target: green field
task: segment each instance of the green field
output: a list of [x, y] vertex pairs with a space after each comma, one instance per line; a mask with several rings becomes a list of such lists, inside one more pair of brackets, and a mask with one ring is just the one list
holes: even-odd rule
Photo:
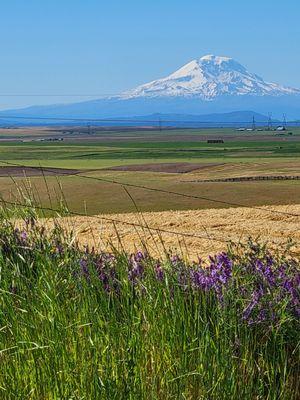
[[[192, 183], [187, 181], [221, 178], [236, 176], [269, 175], [298, 175], [300, 168], [300, 129], [292, 128], [293, 135], [279, 135], [273, 132], [240, 132], [226, 129], [147, 131], [127, 131], [95, 132], [89, 136], [79, 132], [73, 136], [62, 134], [60, 130], [50, 131], [26, 130], [19, 129], [12, 132], [0, 130], [0, 165], [5, 166], [5, 162], [31, 166], [36, 166], [79, 169], [90, 176], [116, 180], [120, 182], [146, 185], [160, 189], [169, 190], [249, 205], [276, 204], [291, 204], [299, 202], [300, 190], [300, 181], [219, 183]], [[30, 186], [38, 195], [42, 203], [48, 204], [48, 191], [52, 198], [57, 197], [59, 180], [70, 209], [78, 211], [86, 210], [90, 214], [105, 212], [128, 212], [136, 209], [128, 195], [121, 186], [88, 180], [79, 176], [42, 177], [30, 177]], [[139, 189], [130, 189], [140, 210], [161, 210], [220, 207], [218, 203], [196, 199], [189, 199], [163, 193], [155, 193]], [[144, 171], [106, 171], [109, 167], [126, 165], [156, 163], [177, 163], [179, 162], [198, 163], [202, 165], [215, 164], [202, 169], [185, 174]], [[16, 192], [15, 185], [24, 185], [24, 178], [1, 177], [0, 194], [6, 198]], [[38, 141], [59, 135], [65, 139], [60, 142]], [[224, 143], [206, 143], [210, 139], [222, 139]]]

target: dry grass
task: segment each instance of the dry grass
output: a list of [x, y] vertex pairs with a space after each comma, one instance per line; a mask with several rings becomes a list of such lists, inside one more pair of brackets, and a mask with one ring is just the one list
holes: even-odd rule
[[[126, 214], [105, 215], [89, 217], [72, 217], [63, 219], [62, 222], [66, 229], [74, 231], [79, 242], [83, 245], [94, 246], [98, 249], [109, 249], [112, 245], [119, 249], [123, 248], [128, 251], [132, 251], [145, 245], [153, 255], [160, 255], [165, 251], [176, 252], [193, 259], [199, 256], [204, 257], [227, 248], [226, 241], [244, 242], [250, 237], [263, 242], [268, 242], [269, 246], [275, 249], [284, 249], [289, 238], [296, 243], [291, 249], [295, 256], [300, 254], [300, 204], [285, 206], [264, 206], [262, 210], [247, 208], [238, 208], [157, 212], [148, 212], [141, 214], [132, 213]], [[103, 217], [132, 223], [137, 223], [158, 229], [157, 232], [125, 225], [112, 223], [101, 219]], [[273, 210], [298, 214], [299, 216], [290, 216], [272, 212], [267, 210]], [[179, 233], [186, 233], [202, 237], [183, 237]], [[159, 232], [159, 229], [178, 232], [178, 235], [163, 232]], [[46, 223], [48, 227], [54, 223], [49, 219]]]
[[268, 160], [257, 160], [250, 162], [229, 162], [217, 165], [201, 170], [195, 170], [187, 174], [180, 177], [180, 181], [192, 181], [212, 179], [219, 179], [248, 176], [252, 176], [283, 175], [297, 175], [299, 171], [299, 162], [297, 159], [293, 160]]

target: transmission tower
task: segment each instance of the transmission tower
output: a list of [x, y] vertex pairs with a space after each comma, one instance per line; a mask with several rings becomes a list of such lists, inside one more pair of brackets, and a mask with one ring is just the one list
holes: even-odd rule
[[268, 115], [268, 130], [272, 130], [272, 113], [269, 112]]
[[159, 119], [159, 131], [162, 131], [162, 122], [160, 116]]
[[256, 125], [255, 118], [253, 115], [252, 124], [252, 130], [255, 131], [256, 129]]
[[283, 117], [283, 129], [286, 130], [287, 126], [286, 115], [284, 112]]

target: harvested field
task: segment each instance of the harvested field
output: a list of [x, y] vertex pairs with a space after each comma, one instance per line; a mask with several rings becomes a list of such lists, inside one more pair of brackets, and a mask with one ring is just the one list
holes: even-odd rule
[[[264, 243], [268, 242], [270, 247], [276, 249], [284, 249], [289, 238], [298, 243], [290, 250], [296, 257], [300, 253], [300, 204], [285, 206], [265, 206], [262, 210], [247, 208], [214, 209], [162, 212], [149, 212], [142, 215], [132, 214], [121, 214], [86, 217], [72, 217], [64, 219], [63, 224], [69, 230], [74, 230], [77, 238], [82, 245], [94, 246], [98, 248], [107, 249], [113, 245], [119, 249], [123, 248], [128, 251], [132, 251], [142, 247], [142, 243], [146, 244], [148, 251], [155, 255], [162, 255], [165, 251], [178, 252], [195, 260], [198, 256], [203, 257], [226, 249], [227, 245], [226, 241], [241, 242], [245, 243], [250, 237]], [[161, 232], [150, 231], [146, 228], [139, 228], [123, 224], [109, 222], [104, 218], [145, 225], [154, 228], [161, 229]], [[292, 216], [272, 212], [271, 210], [295, 214], [299, 216]], [[183, 237], [179, 233], [185, 233], [199, 237]], [[178, 236], [164, 231], [163, 230], [179, 232]], [[51, 226], [53, 222], [48, 220], [46, 224]]]
[[217, 166], [222, 164], [210, 163], [196, 163], [180, 162], [175, 163], [152, 163], [142, 164], [128, 165], [118, 166], [107, 168], [107, 170], [116, 171], [128, 171], [150, 172], [173, 173], [186, 173], [198, 170]]
[[47, 168], [46, 171], [39, 167], [33, 167], [13, 166], [2, 166], [0, 169], [0, 177], [24, 177], [24, 175], [28, 177], [43, 176], [59, 176], [79, 174], [83, 171], [75, 169], [51, 168]]

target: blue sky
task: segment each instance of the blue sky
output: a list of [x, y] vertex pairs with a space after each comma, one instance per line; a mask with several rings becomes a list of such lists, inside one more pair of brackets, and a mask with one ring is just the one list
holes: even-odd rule
[[[0, 94], [105, 94], [116, 93], [168, 74], [192, 59], [208, 54], [226, 55], [235, 58], [254, 72], [269, 80], [300, 88], [300, 26], [299, 22], [300, 2], [295, 0], [251, 0], [212, 0], [208, 1], [194, 0], [179, 1], [175, 0], [126, 0], [121, 1], [111, 0], [0, 0]], [[0, 97], [0, 108], [77, 100], [82, 98], [36, 97]]]

